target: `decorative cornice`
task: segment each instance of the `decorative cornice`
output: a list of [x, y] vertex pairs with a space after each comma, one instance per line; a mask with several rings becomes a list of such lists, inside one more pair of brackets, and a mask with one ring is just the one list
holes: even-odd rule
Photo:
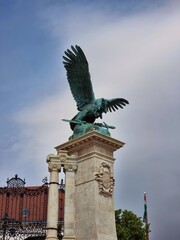
[[92, 131], [82, 136], [71, 140], [63, 144], [56, 147], [55, 148], [57, 151], [58, 152], [65, 150], [69, 152], [80, 149], [82, 145], [96, 144], [100, 144], [105, 146], [110, 149], [114, 151], [124, 146], [125, 143], [122, 142], [105, 135], [102, 134], [96, 131]]

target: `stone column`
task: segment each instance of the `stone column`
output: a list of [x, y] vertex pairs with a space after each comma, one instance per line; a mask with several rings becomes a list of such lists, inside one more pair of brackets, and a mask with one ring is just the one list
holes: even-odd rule
[[66, 159], [64, 166], [65, 178], [65, 197], [64, 216], [64, 235], [63, 239], [66, 240], [73, 240], [77, 239], [75, 237], [75, 172], [77, 169], [77, 165], [76, 160], [73, 156]]
[[48, 201], [47, 220], [47, 234], [46, 239], [49, 240], [54, 240], [58, 239], [57, 235], [58, 231], [58, 201], [59, 195], [58, 197], [59, 191], [58, 193], [59, 183], [59, 173], [61, 169], [61, 164], [59, 156], [51, 154], [47, 156], [48, 169], [50, 173], [49, 191], [48, 194]]
[[[123, 147], [124, 143], [110, 137], [101, 134], [95, 131], [93, 131], [83, 136], [77, 138], [69, 141], [68, 142], [56, 147], [58, 152], [64, 150], [68, 151], [68, 155], [77, 155], [77, 160], [78, 168], [75, 174], [75, 194], [73, 194], [73, 178], [74, 180], [73, 171], [71, 176], [67, 174], [71, 172], [66, 171], [66, 180], [69, 186], [70, 187], [66, 190], [66, 194], [70, 194], [68, 199], [70, 199], [65, 212], [65, 218], [69, 217], [72, 225], [68, 224], [65, 227], [69, 233], [75, 228], [75, 237], [68, 239], [87, 240], [117, 240], [115, 224], [114, 201], [114, 156], [114, 152], [119, 148]], [[74, 198], [75, 208], [75, 226], [73, 223], [73, 217], [69, 216], [74, 212], [71, 202]], [[70, 232], [69, 226], [72, 226]], [[72, 183], [68, 183], [69, 180]], [[67, 192], [71, 191], [71, 194]]]

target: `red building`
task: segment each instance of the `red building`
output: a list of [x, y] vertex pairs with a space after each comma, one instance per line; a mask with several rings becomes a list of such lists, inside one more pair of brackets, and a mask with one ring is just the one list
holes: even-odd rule
[[[46, 178], [42, 186], [25, 186], [25, 180], [23, 180], [16, 175], [15, 177], [7, 180], [7, 187], [0, 188], [0, 239], [25, 239], [31, 237], [35, 237], [36, 239], [39, 237], [45, 237], [46, 233], [47, 208], [48, 200], [48, 184]], [[59, 215], [58, 226], [59, 238], [61, 239], [64, 217], [64, 185], [62, 179], [59, 188]]]

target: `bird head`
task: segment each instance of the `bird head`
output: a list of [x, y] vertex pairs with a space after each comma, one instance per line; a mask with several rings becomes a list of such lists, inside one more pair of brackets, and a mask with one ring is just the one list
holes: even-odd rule
[[102, 113], [105, 112], [106, 114], [107, 110], [108, 110], [106, 104], [107, 106], [105, 99], [103, 98], [99, 98], [98, 100], [97, 98], [95, 102], [96, 108], [95, 114], [94, 112], [96, 118], [100, 117], [102, 120]]
[[98, 98], [100, 99], [96, 99], [96, 105], [98, 106], [99, 112], [100, 110], [103, 114], [103, 111], [105, 114], [108, 110], [106, 102], [107, 101], [103, 98]]

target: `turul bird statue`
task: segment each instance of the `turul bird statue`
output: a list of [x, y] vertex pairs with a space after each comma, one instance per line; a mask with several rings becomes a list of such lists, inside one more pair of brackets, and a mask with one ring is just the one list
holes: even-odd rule
[[91, 81], [89, 70], [88, 62], [84, 53], [80, 47], [76, 45], [77, 46], [71, 46], [71, 50], [67, 49], [64, 53], [66, 54], [63, 57], [64, 61], [63, 62], [65, 68], [67, 72], [67, 77], [70, 87], [73, 96], [77, 104], [77, 108], [79, 112], [70, 120], [63, 119], [64, 121], [68, 121], [72, 130], [74, 131], [73, 135], [69, 138], [72, 139], [78, 137], [92, 130], [96, 130], [106, 135], [110, 135], [108, 128], [114, 128], [105, 124], [99, 123], [94, 123], [97, 118], [102, 118], [102, 114], [108, 111], [112, 112], [118, 110], [118, 108], [122, 108], [129, 103], [126, 99], [122, 98], [116, 98], [108, 99], [102, 98], [96, 99], [94, 93]]

